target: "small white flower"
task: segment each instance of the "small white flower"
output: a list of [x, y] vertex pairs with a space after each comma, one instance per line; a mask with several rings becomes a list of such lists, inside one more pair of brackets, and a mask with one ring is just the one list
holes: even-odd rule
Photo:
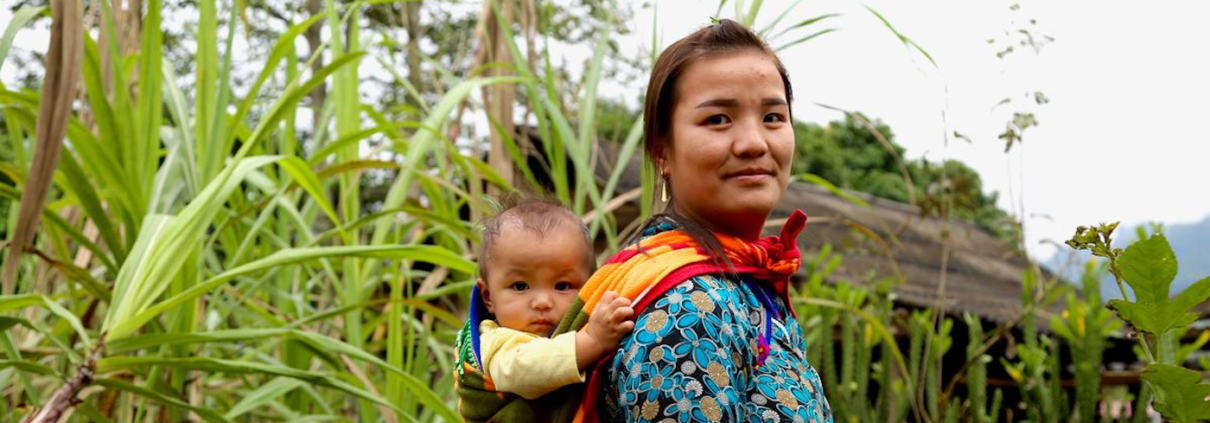
[[667, 298], [669, 302], [669, 303], [674, 304], [682, 302], [683, 296], [681, 293], [677, 292], [673, 292], [669, 294], [668, 294]]
[[[693, 374], [697, 371], [697, 367], [695, 363], [691, 361], [684, 361], [681, 366], [681, 372], [687, 375]], [[698, 383], [694, 381], [690, 383]]]
[[703, 391], [703, 387], [701, 383], [695, 380], [693, 380], [687, 383], [686, 390], [689, 392], [693, 392], [695, 397], [701, 395]]

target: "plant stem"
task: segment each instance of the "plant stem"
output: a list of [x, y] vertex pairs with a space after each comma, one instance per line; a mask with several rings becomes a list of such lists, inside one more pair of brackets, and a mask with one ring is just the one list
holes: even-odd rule
[[[1123, 300], [1128, 300], [1128, 298], [1124, 283], [1117, 265], [1116, 257], [1110, 256], [1110, 269], [1121, 292]], [[1156, 360], [1153, 355], [1144, 333], [1138, 331], [1137, 338], [1144, 352], [1148, 364], [1156, 363]]]

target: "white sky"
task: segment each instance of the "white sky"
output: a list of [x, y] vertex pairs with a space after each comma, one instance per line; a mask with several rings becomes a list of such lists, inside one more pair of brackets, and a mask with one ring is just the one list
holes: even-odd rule
[[[1017, 210], [1023, 198], [1028, 246], [1035, 257], [1046, 259], [1055, 248], [1038, 243], [1045, 239], [1060, 241], [1069, 237], [1075, 226], [1103, 221], [1187, 223], [1210, 215], [1210, 191], [1196, 181], [1210, 181], [1202, 164], [1207, 156], [1210, 136], [1197, 125], [1210, 117], [1210, 44], [1210, 2], [1176, 1], [1143, 2], [1027, 1], [1014, 13], [1006, 1], [921, 0], [908, 2], [892, 0], [817, 0], [803, 1], [782, 21], [781, 26], [826, 13], [842, 14], [815, 26], [840, 30], [781, 52], [796, 88], [795, 118], [820, 123], [842, 118], [842, 114], [816, 106], [816, 102], [865, 113], [888, 124], [911, 158], [957, 158], [981, 172], [986, 190], [1000, 191], [1003, 208]], [[707, 23], [718, 2], [702, 0], [658, 0], [662, 46]], [[997, 139], [1014, 110], [1034, 110], [1041, 125], [1025, 132], [1025, 141], [1006, 156], [1003, 142]], [[1037, 53], [1021, 47], [1001, 61], [994, 54], [1007, 42], [1019, 40], [1004, 33], [1026, 27], [1057, 39]], [[622, 43], [629, 52], [647, 49], [651, 41], [652, 10], [638, 7], [635, 18], [627, 23], [635, 33]], [[931, 53], [941, 70], [934, 69], [922, 56], [903, 46], [864, 6], [868, 5], [882, 14], [899, 30]], [[766, 25], [794, 1], [767, 0], [756, 27]], [[45, 49], [45, 31], [24, 31], [13, 47]], [[640, 86], [602, 88], [603, 94], [637, 102]], [[1042, 90], [1052, 101], [1041, 108], [1028, 103], [1025, 93]], [[951, 138], [948, 148], [943, 135], [956, 130], [972, 138], [973, 144]], [[0, 8], [0, 28], [6, 27], [11, 17], [6, 7]], [[4, 66], [0, 79], [10, 81], [14, 72], [12, 63]], [[584, 52], [567, 51], [568, 62], [583, 60]], [[1006, 97], [1014, 101], [1009, 106], [992, 107]], [[811, 32], [797, 32], [780, 40], [785, 42]], [[735, 16], [730, 4], [722, 16]]]
[[[840, 30], [781, 52], [795, 87], [795, 118], [820, 123], [843, 118], [842, 114], [816, 106], [815, 102], [865, 113], [888, 124], [911, 158], [957, 158], [981, 172], [986, 190], [1001, 192], [1001, 207], [1017, 211], [1023, 198], [1028, 247], [1034, 257], [1045, 259], [1056, 249], [1039, 241], [1067, 239], [1078, 225], [1102, 221], [1187, 223], [1210, 215], [1210, 190], [1205, 187], [1210, 135], [1197, 126], [1210, 118], [1210, 27], [1205, 24], [1210, 2], [1022, 1], [1020, 11], [1010, 11], [1011, 1], [977, 1], [817, 0], [801, 2], [779, 26], [828, 13], [838, 13], [842, 16], [817, 24], [817, 29], [832, 27]], [[708, 22], [718, 3], [693, 0], [658, 0], [659, 29], [664, 46]], [[1024, 142], [1007, 155], [998, 137], [1015, 110], [1034, 110], [1040, 126], [1025, 131]], [[1056, 39], [1036, 53], [1020, 46], [1003, 60], [995, 56], [1009, 38], [1004, 34], [1025, 26]], [[941, 70], [934, 69], [923, 56], [906, 48], [865, 6], [875, 9], [932, 55]], [[645, 48], [651, 41], [652, 13], [648, 8], [635, 14], [635, 37]], [[794, 1], [766, 0], [756, 28], [765, 26]], [[1026, 101], [1026, 92], [1043, 91], [1052, 101], [1041, 108]], [[944, 135], [956, 130], [972, 138], [973, 144], [951, 138], [947, 149]], [[728, 3], [722, 17], [734, 17], [734, 8]], [[1003, 98], [1013, 98], [1010, 105], [993, 108]]]

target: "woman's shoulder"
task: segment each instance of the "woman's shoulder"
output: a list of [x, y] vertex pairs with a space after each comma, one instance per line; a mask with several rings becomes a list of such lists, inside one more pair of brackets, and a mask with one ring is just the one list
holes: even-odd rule
[[637, 320], [649, 314], [662, 314], [672, 318], [677, 318], [681, 315], [691, 315], [702, 317], [709, 315], [740, 323], [739, 319], [733, 319], [728, 316], [744, 317], [749, 314], [755, 304], [751, 303], [749, 293], [745, 290], [742, 282], [724, 275], [714, 274], [707, 274], [692, 277], [660, 294], [642, 310], [638, 310]]

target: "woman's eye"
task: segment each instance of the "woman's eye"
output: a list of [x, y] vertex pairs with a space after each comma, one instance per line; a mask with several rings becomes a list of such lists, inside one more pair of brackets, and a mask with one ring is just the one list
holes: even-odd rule
[[555, 289], [558, 291], [565, 291], [570, 290], [575, 288], [573, 284], [569, 282], [559, 282], [555, 285]]
[[517, 281], [518, 282], [514, 282], [508, 287], [516, 291], [525, 291], [529, 289], [529, 285], [525, 282]]
[[768, 123], [777, 122], [785, 122], [786, 120], [785, 116], [781, 114], [777, 113], [772, 113], [765, 115], [764, 122]]
[[707, 118], [706, 123], [708, 125], [720, 125], [728, 123], [730, 121], [728, 117], [720, 114], [721, 115], [714, 115]]

